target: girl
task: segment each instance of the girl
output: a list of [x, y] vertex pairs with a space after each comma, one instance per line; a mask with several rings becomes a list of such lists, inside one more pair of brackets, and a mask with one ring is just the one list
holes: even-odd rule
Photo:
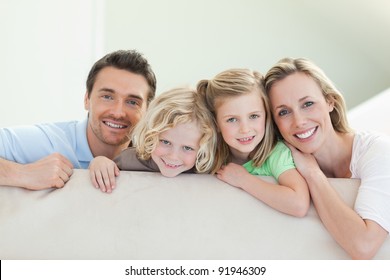
[[[386, 239], [390, 230], [390, 142], [388, 138], [370, 133], [354, 132], [349, 127], [346, 115], [346, 107], [343, 97], [323, 71], [310, 61], [303, 59], [295, 59], [287, 58], [280, 61], [270, 69], [265, 78], [265, 87], [272, 106], [272, 114], [282, 136], [288, 142], [299, 171], [307, 181], [314, 205], [323, 223], [333, 237], [350, 256], [355, 259], [365, 259], [373, 257]], [[347, 178], [357, 178], [362, 180], [353, 210], [346, 205], [329, 183], [326, 177]]]
[[202, 97], [196, 91], [186, 88], [178, 88], [161, 94], [151, 102], [145, 116], [139, 122], [133, 130], [133, 143], [135, 147], [126, 148], [113, 162], [105, 157], [97, 157], [89, 164], [91, 180], [94, 186], [104, 192], [111, 192], [115, 185], [115, 177], [119, 175], [119, 170], [144, 171], [153, 171], [158, 172], [167, 177], [174, 177], [183, 172], [207, 173], [211, 170], [216, 147], [216, 131], [212, 116], [208, 110]]
[[[306, 216], [310, 203], [309, 193], [305, 181], [295, 168], [290, 151], [282, 142], [277, 142], [270, 113], [269, 107], [262, 84], [262, 75], [257, 72], [244, 69], [232, 69], [223, 72], [210, 80], [203, 80], [198, 83], [198, 91], [204, 95], [207, 104], [215, 119], [218, 129], [218, 143], [215, 162], [212, 171], [217, 173], [218, 178], [234, 186], [242, 189], [268, 205], [282, 212], [299, 217]], [[259, 177], [252, 175], [273, 176], [279, 184], [269, 183]]]

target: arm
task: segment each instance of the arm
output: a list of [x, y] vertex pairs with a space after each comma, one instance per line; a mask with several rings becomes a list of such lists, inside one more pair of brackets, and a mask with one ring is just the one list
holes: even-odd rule
[[0, 158], [0, 185], [4, 185], [24, 188], [34, 190], [46, 189], [51, 187], [62, 188], [69, 179], [73, 172], [73, 166], [71, 162], [59, 153], [54, 153], [31, 164], [20, 164]]
[[321, 171], [315, 158], [311, 155], [301, 153], [295, 148], [290, 146], [295, 162], [299, 171], [305, 178], [308, 184], [311, 196], [315, 207], [323, 223], [332, 236], [345, 251], [354, 259], [369, 259], [373, 257], [379, 249], [387, 237], [388, 232], [375, 222], [371, 220], [363, 220], [354, 210], [347, 206], [330, 184], [323, 172]]
[[115, 186], [115, 177], [119, 176], [120, 172], [115, 162], [103, 156], [99, 156], [94, 158], [91, 162], [89, 167], [90, 171], [90, 176], [92, 184], [103, 192], [111, 193]]
[[231, 185], [242, 189], [273, 208], [287, 214], [299, 217], [305, 216], [310, 206], [310, 198], [307, 186], [305, 180], [299, 174], [296, 169], [290, 169], [281, 174], [279, 178], [279, 184], [269, 183], [256, 176], [252, 175], [243, 167], [234, 163], [230, 163], [222, 168], [217, 172], [217, 178]]

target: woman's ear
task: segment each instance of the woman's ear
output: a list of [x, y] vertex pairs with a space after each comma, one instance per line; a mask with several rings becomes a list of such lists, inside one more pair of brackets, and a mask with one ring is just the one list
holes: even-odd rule
[[330, 96], [327, 101], [329, 110], [329, 112], [332, 112], [334, 110], [334, 106], [335, 102], [333, 97], [331, 96]]

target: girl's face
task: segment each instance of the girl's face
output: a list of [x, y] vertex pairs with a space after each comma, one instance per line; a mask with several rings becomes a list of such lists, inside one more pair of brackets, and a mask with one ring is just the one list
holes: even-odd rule
[[239, 163], [243, 163], [249, 160], [249, 155], [261, 141], [263, 139], [265, 132], [265, 127], [266, 113], [262, 99], [258, 89], [252, 90], [252, 92], [238, 96], [231, 97], [224, 100], [217, 100], [216, 113], [216, 117], [219, 131], [220, 131], [224, 140], [229, 147], [233, 157], [233, 162]]
[[168, 177], [174, 177], [181, 173], [193, 168], [196, 162], [197, 153], [199, 149], [199, 145], [202, 134], [196, 122], [189, 122], [191, 123], [180, 124], [160, 134], [157, 146], [151, 155], [153, 161], [157, 164], [162, 175]]
[[274, 84], [270, 91], [271, 110], [276, 124], [280, 132], [284, 139], [304, 153], [314, 153], [322, 147], [326, 138], [333, 130], [329, 112], [333, 111], [333, 103], [328, 103], [325, 99], [321, 89], [315, 81], [309, 76], [303, 73], [298, 72], [290, 75]]

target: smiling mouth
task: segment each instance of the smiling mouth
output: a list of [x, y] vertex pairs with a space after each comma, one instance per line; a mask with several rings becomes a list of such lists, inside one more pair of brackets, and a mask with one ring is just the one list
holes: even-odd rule
[[310, 137], [314, 134], [318, 127], [314, 127], [316, 128], [313, 128], [303, 133], [297, 134], [295, 134], [296, 137], [300, 139], [306, 139]]
[[176, 164], [172, 164], [167, 162], [163, 159], [161, 159], [162, 161], [165, 165], [166, 166], [169, 168], [174, 168], [172, 169], [177, 168], [181, 167], [181, 163], [180, 165]]
[[129, 126], [126, 125], [123, 125], [117, 124], [107, 121], [103, 121], [103, 123], [107, 126], [111, 128], [118, 129], [125, 129]]
[[249, 142], [253, 140], [255, 136], [250, 136], [252, 137], [247, 137], [236, 139], [241, 143], [245, 143]]

